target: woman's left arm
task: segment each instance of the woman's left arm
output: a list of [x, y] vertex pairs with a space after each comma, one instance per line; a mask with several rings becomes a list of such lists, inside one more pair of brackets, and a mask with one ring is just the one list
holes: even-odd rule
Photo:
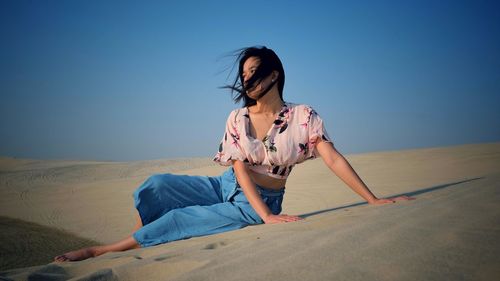
[[377, 198], [368, 188], [354, 170], [346, 159], [334, 148], [333, 144], [322, 141], [315, 146], [318, 152], [327, 166], [343, 181], [354, 191], [366, 200], [370, 204], [376, 204], [393, 203], [398, 200], [413, 200], [413, 198], [406, 196], [401, 196], [392, 198], [382, 199]]

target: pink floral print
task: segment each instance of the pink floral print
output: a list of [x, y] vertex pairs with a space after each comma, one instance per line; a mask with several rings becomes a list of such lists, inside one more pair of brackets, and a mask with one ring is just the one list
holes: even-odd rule
[[250, 134], [250, 116], [247, 107], [236, 109], [230, 113], [226, 123], [226, 129], [217, 153], [213, 160], [224, 166], [232, 165], [232, 160], [240, 160], [247, 164], [253, 171], [282, 179], [287, 178], [292, 170], [294, 165], [318, 156], [315, 147], [320, 141], [332, 142], [326, 131], [321, 118], [313, 108], [307, 105], [290, 103], [286, 102], [279, 113], [273, 125], [262, 140], [253, 138]]

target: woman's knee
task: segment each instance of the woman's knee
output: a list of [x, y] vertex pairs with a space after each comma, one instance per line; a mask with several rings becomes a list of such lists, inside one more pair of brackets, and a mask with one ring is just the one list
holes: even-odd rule
[[142, 197], [148, 197], [153, 196], [153, 197], [157, 195], [157, 190], [163, 186], [165, 182], [165, 175], [159, 174], [155, 174], [146, 179], [134, 192], [133, 197], [137, 200]]
[[137, 189], [141, 190], [145, 190], [143, 189], [154, 191], [160, 189], [162, 189], [167, 188], [172, 181], [173, 179], [171, 178], [175, 175], [169, 174], [155, 174], [146, 179], [146, 181]]
[[168, 183], [168, 177], [171, 175], [169, 174], [153, 174], [155, 175], [151, 175], [146, 181], [149, 185], [154, 186], [159, 186], [164, 185], [167, 181]]

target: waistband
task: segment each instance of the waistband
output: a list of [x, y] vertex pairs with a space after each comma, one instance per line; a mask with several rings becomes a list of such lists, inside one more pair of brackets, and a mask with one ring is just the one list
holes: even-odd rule
[[256, 185], [258, 192], [262, 195], [269, 197], [276, 197], [283, 196], [285, 192], [285, 187], [283, 187], [280, 189], [279, 190], [266, 188], [259, 185]]

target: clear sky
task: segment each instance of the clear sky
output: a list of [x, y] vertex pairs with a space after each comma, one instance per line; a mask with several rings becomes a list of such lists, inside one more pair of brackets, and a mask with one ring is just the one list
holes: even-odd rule
[[339, 151], [343, 154], [500, 141], [500, 1], [405, 1], [151, 1], [0, 1], [0, 155], [25, 158], [103, 160], [123, 161], [186, 157], [212, 157], [217, 150], [228, 113], [241, 104], [233, 104], [229, 91], [217, 88], [231, 82], [235, 72], [228, 77], [234, 59], [223, 55], [238, 48], [262, 44], [274, 50], [282, 60], [286, 74], [285, 101], [310, 104], [324, 119], [327, 130]]

